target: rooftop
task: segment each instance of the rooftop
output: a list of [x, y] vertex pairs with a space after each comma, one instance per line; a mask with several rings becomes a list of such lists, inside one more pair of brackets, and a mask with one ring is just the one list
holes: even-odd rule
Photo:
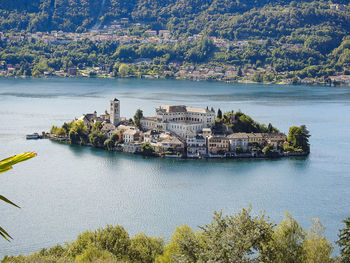
[[234, 133], [229, 135], [226, 137], [233, 139], [247, 139], [249, 138], [249, 134], [247, 133]]
[[129, 129], [127, 130], [122, 134], [129, 135], [134, 135], [138, 133], [138, 131], [133, 129]]
[[182, 105], [162, 105], [156, 109], [162, 109], [169, 113], [178, 112], [187, 112], [204, 113], [209, 113], [213, 112], [209, 110], [209, 109], [193, 107]]

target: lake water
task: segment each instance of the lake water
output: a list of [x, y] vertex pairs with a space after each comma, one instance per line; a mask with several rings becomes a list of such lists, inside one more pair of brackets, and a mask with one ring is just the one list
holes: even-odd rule
[[[23, 208], [18, 209], [0, 202], [1, 224], [15, 239], [10, 243], [0, 240], [0, 257], [6, 254], [24, 254], [65, 241], [71, 241], [84, 230], [119, 224], [125, 227], [131, 235], [140, 232], [169, 238], [176, 226], [186, 223], [194, 228], [210, 222], [213, 211], [222, 209], [226, 213], [232, 214], [251, 204], [255, 214], [264, 209], [274, 222], [279, 222], [287, 209], [307, 229], [310, 225], [310, 218], [319, 217], [326, 228], [326, 237], [333, 242], [337, 239], [338, 230], [342, 225], [341, 221], [350, 215], [350, 162], [349, 158], [350, 140], [350, 88], [235, 84], [165, 80], [55, 79], [0, 79], [0, 158], [27, 151], [38, 152], [38, 157], [15, 166], [13, 170], [0, 175], [0, 192]], [[162, 104], [182, 104], [226, 110], [241, 110], [260, 122], [266, 123], [271, 122], [287, 134], [289, 126], [306, 124], [311, 133], [311, 154], [308, 158], [272, 160], [181, 160], [148, 158], [56, 143], [48, 140], [26, 141], [23, 135], [35, 132], [48, 131], [52, 125], [59, 125], [96, 109], [99, 114], [108, 109], [109, 101], [113, 96], [121, 100], [121, 115], [129, 118], [133, 116], [137, 108], [141, 108], [147, 116], [153, 116], [155, 107]]]

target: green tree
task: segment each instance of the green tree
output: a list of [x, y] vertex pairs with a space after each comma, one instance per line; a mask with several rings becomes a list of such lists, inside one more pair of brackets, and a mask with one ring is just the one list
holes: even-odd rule
[[94, 263], [113, 262], [117, 262], [117, 257], [115, 256], [110, 252], [92, 247], [90, 247], [85, 250], [84, 251], [81, 255], [77, 255], [74, 262], [79, 263]]
[[329, 263], [336, 262], [331, 258], [331, 254], [333, 250], [333, 246], [323, 235], [325, 229], [322, 225], [319, 219], [315, 218], [312, 219], [313, 223], [310, 229], [307, 234], [307, 240], [304, 241], [303, 247], [306, 252], [306, 256], [305, 263], [315, 263], [313, 262], [322, 263]]
[[269, 123], [267, 128], [267, 132], [270, 133], [278, 133], [279, 132], [277, 128], [273, 127], [271, 123]]
[[158, 263], [165, 263], [188, 262], [198, 262], [200, 255], [201, 247], [200, 240], [196, 232], [195, 232], [187, 225], [184, 225], [177, 227], [171, 237], [170, 241], [165, 248], [164, 254], [158, 257], [156, 261]]
[[240, 212], [232, 216], [223, 216], [221, 211], [220, 213], [215, 212], [212, 223], [200, 228], [203, 229], [201, 243], [203, 242], [201, 253], [201, 262], [254, 262], [254, 252], [262, 250], [271, 239], [274, 225], [267, 220], [264, 214], [254, 217], [250, 214], [251, 208], [248, 209], [244, 209]]
[[141, 154], [145, 156], [154, 156], [155, 152], [154, 147], [148, 143], [144, 143], [141, 147]]
[[85, 144], [88, 140], [88, 132], [87, 128], [82, 120], [77, 120], [79, 121], [74, 121], [72, 124], [72, 126], [69, 132], [69, 138], [71, 143], [74, 144], [81, 144], [81, 145]]
[[237, 146], [236, 149], [236, 153], [239, 153], [237, 154], [243, 153], [243, 148], [241, 146]]
[[129, 248], [130, 244], [130, 240], [129, 235], [123, 227], [119, 226], [115, 226], [107, 225], [107, 227], [103, 229], [102, 228], [98, 229], [95, 233], [95, 240], [94, 240], [96, 247], [110, 252], [120, 259], [125, 258], [128, 253]]
[[96, 122], [92, 125], [91, 130], [93, 132], [97, 132], [101, 131], [102, 127], [103, 127], [101, 122], [98, 121]]
[[341, 260], [341, 262], [345, 263], [349, 263], [350, 261], [350, 217], [349, 217], [342, 221], [345, 225], [345, 227], [341, 229], [339, 234], [338, 235], [339, 239], [337, 242], [340, 248]]
[[114, 135], [113, 133], [110, 139], [115, 143], [119, 141], [119, 136], [116, 132]]
[[66, 130], [65, 129], [61, 127], [62, 128], [59, 128], [57, 129], [55, 134], [59, 136], [66, 136]]
[[306, 234], [302, 227], [298, 223], [289, 213], [286, 213], [285, 217], [282, 221], [279, 226], [274, 232], [271, 240], [269, 246], [270, 250], [267, 257], [269, 260], [266, 262], [277, 263], [286, 263], [305, 262], [306, 257], [306, 253], [303, 244], [305, 240]]
[[278, 154], [274, 149], [272, 145], [269, 144], [262, 149], [262, 153], [267, 157], [274, 157], [278, 156]]
[[71, 144], [77, 144], [81, 143], [81, 140], [79, 135], [77, 131], [72, 129], [71, 131], [70, 129], [69, 135], [69, 139]]
[[106, 133], [101, 132], [99, 131], [95, 131], [91, 133], [90, 133], [88, 137], [91, 144], [95, 147], [101, 147], [103, 146], [105, 141], [106, 141], [107, 137]]
[[310, 134], [305, 125], [302, 125], [299, 127], [294, 126], [290, 127], [288, 137], [288, 141], [293, 147], [302, 149], [305, 152], [309, 153], [310, 151], [310, 147], [309, 140]]
[[217, 114], [217, 118], [221, 120], [222, 118], [222, 112], [219, 108]]
[[131, 71], [130, 67], [126, 64], [121, 64], [119, 67], [118, 72], [118, 76], [122, 77], [126, 77], [130, 75]]
[[141, 109], [137, 109], [137, 110], [133, 118], [134, 118], [134, 122], [136, 126], [140, 129], [142, 128], [141, 126], [141, 122], [140, 122], [143, 117], [143, 111]]
[[114, 148], [115, 144], [115, 143], [112, 139], [108, 139], [104, 141], [104, 148], [110, 151]]
[[128, 252], [129, 257], [132, 262], [149, 263], [155, 262], [155, 259], [159, 256], [163, 254], [164, 246], [164, 241], [160, 238], [149, 237], [147, 236], [143, 233], [139, 233], [134, 236], [130, 241], [130, 246]]

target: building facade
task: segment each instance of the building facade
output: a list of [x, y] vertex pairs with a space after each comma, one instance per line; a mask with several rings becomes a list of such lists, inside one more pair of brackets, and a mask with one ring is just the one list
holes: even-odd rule
[[154, 117], [143, 118], [141, 121], [141, 125], [144, 130], [149, 130], [168, 131], [172, 132], [177, 135], [184, 138], [188, 136], [196, 135], [204, 128], [209, 128], [213, 126], [215, 121], [215, 112], [208, 109], [190, 107], [182, 105], [173, 106], [171, 105], [163, 105], [156, 108], [156, 116]]
[[138, 130], [134, 129], [129, 129], [122, 133], [123, 135], [123, 141], [126, 143], [132, 143], [138, 141], [140, 137], [140, 132]]
[[235, 152], [237, 148], [237, 147], [241, 147], [243, 151], [244, 152], [248, 151], [249, 135], [246, 133], [234, 133], [227, 136], [230, 142], [230, 151]]
[[203, 136], [197, 135], [195, 136], [188, 136], [186, 141], [187, 143], [187, 155], [190, 157], [199, 156], [203, 156], [207, 154], [207, 151], [206, 140]]
[[213, 154], [214, 155], [218, 154], [222, 154], [230, 151], [230, 143], [228, 138], [224, 136], [210, 136], [208, 139], [208, 150], [209, 154]]

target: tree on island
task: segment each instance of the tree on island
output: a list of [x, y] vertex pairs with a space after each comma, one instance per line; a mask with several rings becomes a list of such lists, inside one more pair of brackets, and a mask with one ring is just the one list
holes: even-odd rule
[[81, 120], [77, 120], [79, 121], [74, 121], [72, 124], [72, 128], [70, 129], [69, 134], [70, 143], [73, 144], [78, 144], [82, 145], [86, 143], [88, 140], [88, 130], [83, 121]]
[[278, 133], [279, 131], [277, 128], [273, 127], [271, 123], [269, 123], [267, 128], [267, 132], [270, 133]]
[[237, 146], [235, 150], [236, 153], [239, 154], [243, 153], [243, 148], [241, 146]]
[[134, 123], [140, 130], [141, 128], [141, 122], [140, 122], [143, 117], [143, 111], [141, 109], [137, 109], [137, 110], [133, 118], [134, 118]]
[[104, 142], [104, 148], [110, 151], [114, 149], [113, 148], [115, 147], [115, 142], [111, 139], [106, 139]]
[[141, 154], [145, 156], [154, 156], [155, 152], [154, 147], [148, 143], [144, 143], [141, 147]]
[[98, 121], [94, 123], [91, 129], [92, 132], [97, 132], [101, 130], [103, 126], [101, 122]]
[[302, 149], [304, 152], [309, 153], [310, 151], [309, 137], [311, 136], [305, 125], [301, 125], [300, 127], [294, 126], [290, 127], [288, 137], [288, 141], [291, 146], [295, 148]]
[[66, 134], [66, 130], [64, 128], [60, 127], [52, 126], [52, 127], [50, 131], [51, 134], [54, 134], [58, 136], [65, 136]]
[[217, 118], [221, 120], [222, 118], [222, 112], [219, 107], [217, 114]]
[[114, 147], [116, 147], [119, 142], [119, 135], [115, 133], [116, 134], [112, 134], [112, 136], [108, 139], [104, 141], [104, 146], [106, 149], [110, 151], [114, 149]]
[[273, 146], [269, 144], [262, 149], [262, 153], [267, 157], [277, 157], [278, 155], [279, 154], [275, 151]]
[[105, 133], [98, 131], [93, 131], [93, 132], [89, 134], [89, 140], [91, 144], [95, 147], [101, 147], [103, 146], [105, 141], [106, 141], [107, 137], [106, 133]]
[[114, 143], [118, 143], [120, 139], [120, 135], [116, 133], [114, 134], [112, 134], [110, 138]]

